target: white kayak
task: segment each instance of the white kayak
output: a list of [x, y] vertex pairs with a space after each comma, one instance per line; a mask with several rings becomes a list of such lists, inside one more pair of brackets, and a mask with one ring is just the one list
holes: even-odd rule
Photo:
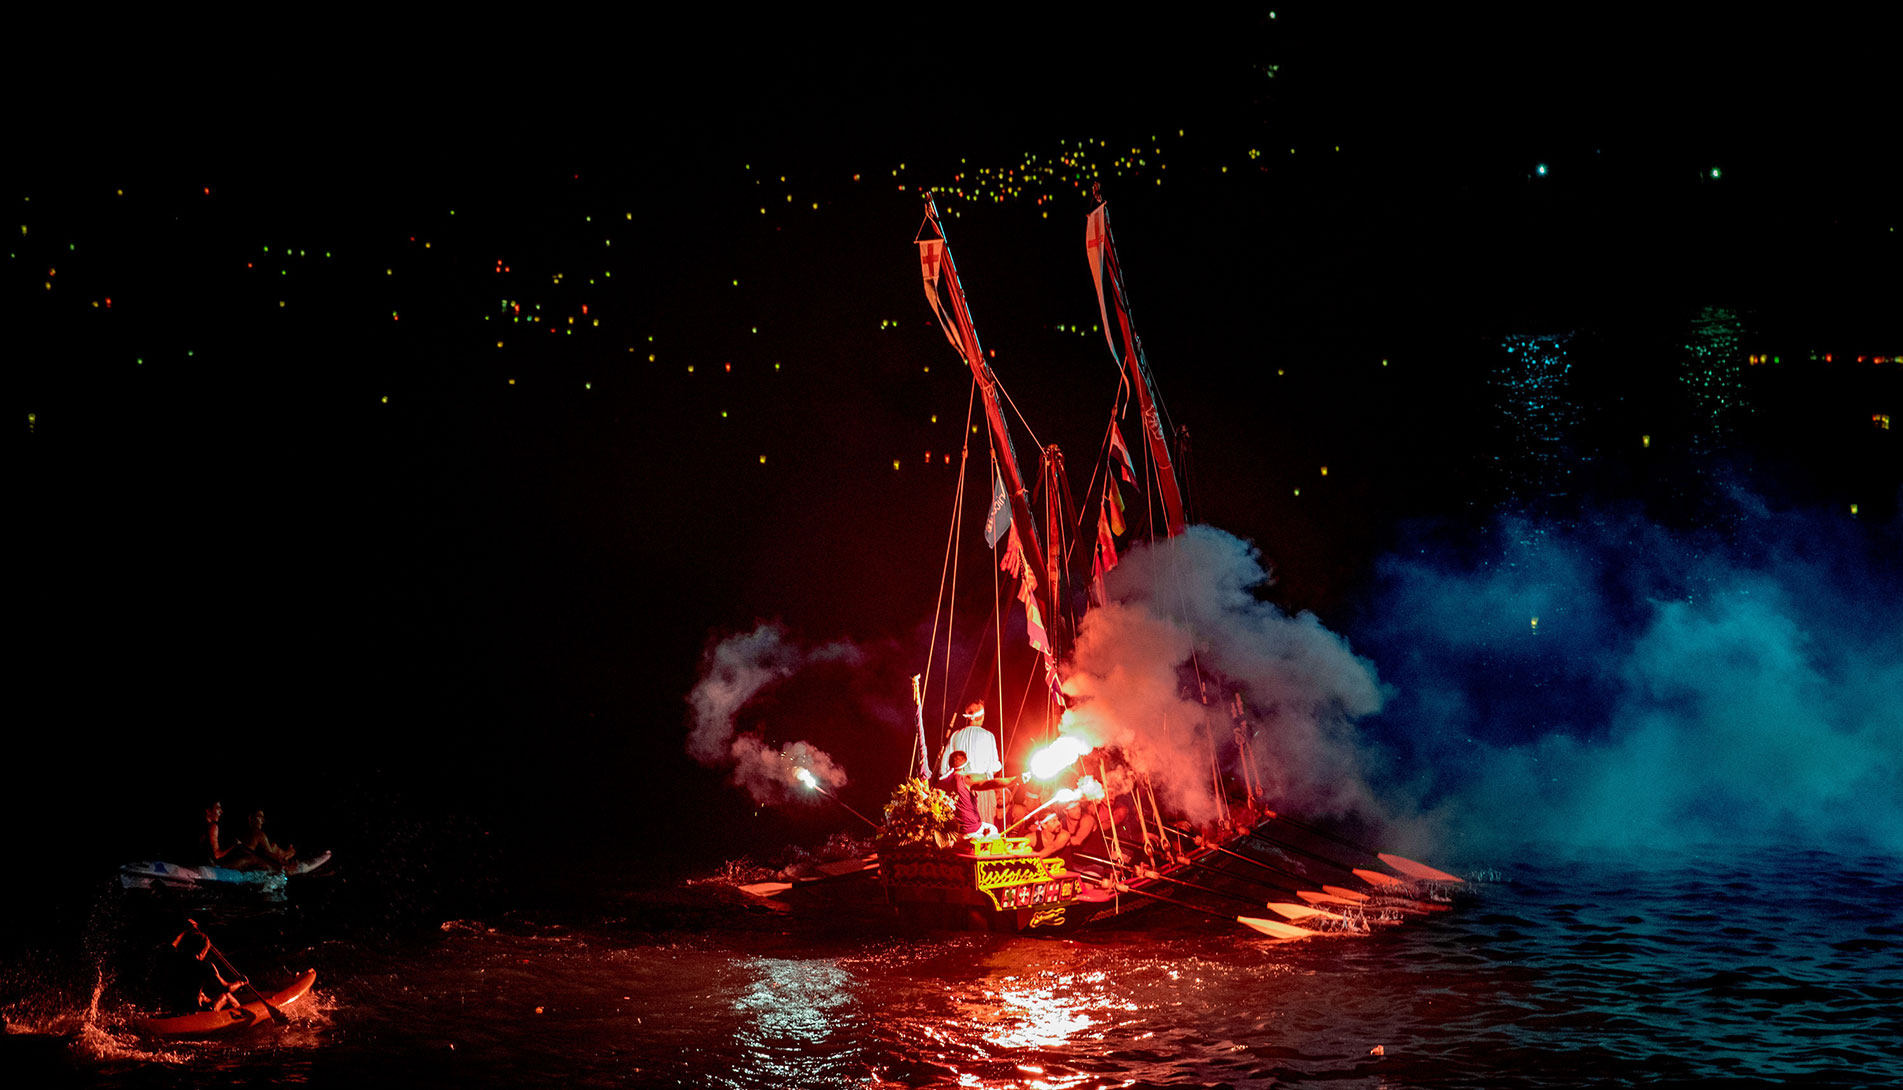
[[121, 886], [127, 889], [240, 887], [269, 891], [283, 889], [290, 877], [309, 873], [323, 866], [332, 856], [326, 851], [307, 860], [297, 860], [282, 870], [239, 870], [209, 865], [188, 866], [159, 861], [143, 861], [124, 864], [120, 869]]

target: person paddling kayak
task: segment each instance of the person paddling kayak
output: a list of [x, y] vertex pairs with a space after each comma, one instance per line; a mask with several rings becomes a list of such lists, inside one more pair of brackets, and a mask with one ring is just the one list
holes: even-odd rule
[[247, 979], [241, 976], [234, 980], [227, 979], [216, 961], [209, 957], [213, 947], [209, 938], [194, 927], [180, 933], [172, 942], [171, 947], [192, 960], [185, 966], [185, 976], [196, 997], [182, 988], [180, 997], [194, 1002], [197, 1010], [214, 1011], [243, 1006], [236, 993], [248, 985]]
[[200, 851], [208, 865], [238, 870], [254, 870], [270, 867], [273, 863], [235, 841], [227, 842], [221, 838], [219, 824], [223, 813], [222, 802], [214, 800], [204, 811], [205, 827], [199, 838]]
[[280, 847], [274, 844], [264, 832], [265, 814], [262, 809], [256, 809], [249, 814], [247, 820], [247, 831], [240, 843], [241, 847], [281, 869], [290, 865], [296, 855], [295, 847], [291, 845]]

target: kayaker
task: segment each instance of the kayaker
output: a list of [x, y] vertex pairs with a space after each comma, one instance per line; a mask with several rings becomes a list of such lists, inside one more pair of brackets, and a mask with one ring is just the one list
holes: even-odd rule
[[262, 859], [272, 862], [280, 868], [286, 867], [295, 859], [296, 851], [293, 845], [281, 847], [274, 844], [264, 832], [265, 814], [262, 809], [255, 809], [247, 816], [247, 831], [240, 845], [245, 849]]
[[227, 980], [215, 960], [209, 958], [213, 946], [208, 937], [194, 928], [180, 933], [172, 942], [172, 947], [192, 959], [187, 965], [188, 979], [196, 992], [197, 1009], [214, 1011], [243, 1006], [234, 994], [248, 983], [242, 976], [235, 980]]
[[205, 829], [201, 834], [199, 841], [200, 851], [208, 865], [240, 870], [254, 870], [270, 866], [269, 862], [236, 842], [227, 842], [221, 839], [219, 823], [223, 813], [222, 802], [214, 800], [205, 810]]

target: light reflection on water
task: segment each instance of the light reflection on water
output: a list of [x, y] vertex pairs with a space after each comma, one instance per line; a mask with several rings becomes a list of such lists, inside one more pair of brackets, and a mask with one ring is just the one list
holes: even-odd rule
[[[292, 1030], [236, 1042], [160, 1048], [106, 1040], [115, 1051], [80, 1056], [91, 1084], [157, 1087], [309, 1081], [348, 1085], [801, 1087], [948, 1086], [1050, 1090], [1147, 1085], [1554, 1086], [1794, 1079], [1843, 1085], [1903, 1084], [1894, 1044], [1903, 1029], [1903, 888], [1893, 863], [1796, 854], [1770, 860], [1695, 858], [1661, 865], [1530, 866], [1452, 912], [1367, 936], [1283, 944], [1200, 921], [1066, 939], [981, 935], [816, 934], [794, 922], [644, 934], [603, 922], [565, 928], [519, 919], [506, 929], [453, 929], [431, 945], [355, 950], [351, 967], [320, 965], [319, 986]], [[118, 1015], [107, 1005], [97, 1027], [112, 1032]]]

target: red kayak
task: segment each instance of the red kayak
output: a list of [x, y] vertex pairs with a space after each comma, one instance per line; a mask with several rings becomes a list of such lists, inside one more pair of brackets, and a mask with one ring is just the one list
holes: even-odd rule
[[[186, 1036], [207, 1036], [239, 1030], [270, 1022], [270, 1016], [263, 1004], [255, 1000], [240, 1007], [173, 1016], [136, 1018], [131, 1022], [134, 1030], [143, 1035], [179, 1037]], [[281, 1010], [297, 1001], [309, 991], [315, 980], [315, 970], [306, 970], [287, 987], [267, 996], [271, 1005]]]

